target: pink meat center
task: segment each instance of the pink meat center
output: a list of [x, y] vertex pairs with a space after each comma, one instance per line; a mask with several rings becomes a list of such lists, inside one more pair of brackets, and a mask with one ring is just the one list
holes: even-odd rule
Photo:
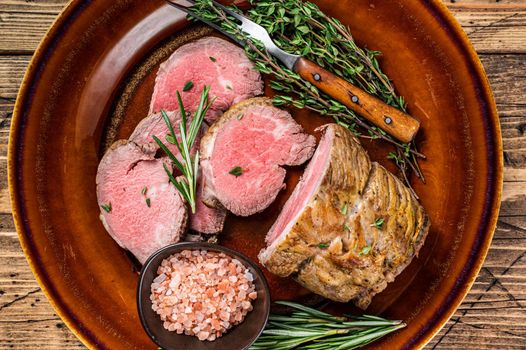
[[298, 184], [291, 195], [273, 226], [267, 238], [269, 244], [271, 243], [282, 234], [288, 232], [290, 228], [289, 226], [294, 224], [297, 220], [298, 216], [308, 204], [316, 190], [319, 186], [327, 167], [333, 135], [326, 134], [321, 140], [317, 149], [306, 169], [302, 179]]
[[[113, 231], [118, 235], [117, 239], [138, 256], [139, 260], [146, 258], [149, 253], [165, 244], [167, 233], [174, 231], [175, 221], [184, 209], [181, 200], [171, 185], [160, 161], [156, 160], [149, 161], [145, 160], [138, 163], [126, 173], [126, 169], [118, 170], [106, 178], [101, 191], [103, 195], [99, 200], [101, 204], [111, 204], [111, 213], [102, 212]], [[173, 211], [173, 215], [166, 215], [167, 211]], [[146, 200], [149, 199], [149, 207]]]
[[[209, 114], [214, 114], [214, 110], [227, 110], [232, 104], [261, 93], [261, 82], [259, 78], [259, 73], [255, 71], [251, 63], [241, 50], [233, 45], [214, 38], [213, 40], [209, 39], [207, 45], [198, 45], [196, 41], [190, 50], [173, 61], [166, 69], [156, 83], [152, 109], [156, 112], [163, 108], [169, 110], [178, 110], [179, 108], [175, 92], [180, 91], [184, 106], [191, 111], [195, 111], [199, 103], [201, 92], [204, 86], [211, 86], [209, 97], [217, 97]], [[190, 81], [194, 86], [186, 91], [182, 91]]]
[[[236, 202], [241, 207], [257, 207], [259, 202], [265, 201], [269, 196], [274, 196], [283, 186], [285, 170], [278, 165], [286, 164], [296, 141], [294, 137], [287, 133], [290, 123], [285, 123], [267, 107], [253, 106], [245, 111], [240, 120], [233, 118], [218, 133], [215, 143], [214, 151], [211, 158], [211, 165], [214, 170], [214, 186], [219, 198], [230, 199]], [[238, 177], [230, 173], [239, 168], [241, 173]]]

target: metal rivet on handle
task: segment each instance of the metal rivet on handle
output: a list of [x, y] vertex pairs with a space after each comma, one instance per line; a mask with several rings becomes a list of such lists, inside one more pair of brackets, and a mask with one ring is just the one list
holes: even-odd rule
[[314, 80], [319, 81], [321, 80], [321, 78], [320, 74], [316, 73], [313, 75]]
[[351, 97], [351, 101], [354, 103], [358, 103], [359, 101], [359, 100], [358, 96], [354, 95]]
[[384, 116], [384, 122], [389, 125], [390, 124], [392, 123], [392, 119], [390, 117], [386, 116], [385, 118]]

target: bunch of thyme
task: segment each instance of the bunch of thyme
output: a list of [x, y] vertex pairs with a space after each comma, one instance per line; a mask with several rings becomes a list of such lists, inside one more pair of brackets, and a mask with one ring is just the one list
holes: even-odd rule
[[[389, 79], [381, 70], [377, 59], [379, 52], [360, 48], [355, 42], [349, 29], [336, 19], [326, 15], [315, 4], [298, 0], [262, 0], [253, 2], [253, 6], [245, 15], [266, 29], [276, 44], [286, 51], [304, 56], [330, 71], [395, 107], [405, 111], [405, 103], [402, 97], [397, 96]], [[224, 31], [246, 43], [245, 50], [248, 57], [255, 62], [256, 67], [261, 73], [273, 75], [270, 86], [278, 94], [272, 99], [275, 106], [285, 105], [300, 108], [306, 108], [331, 117], [339, 124], [349, 129], [358, 137], [384, 140], [395, 146], [395, 151], [389, 153], [388, 158], [394, 161], [409, 187], [408, 170], [412, 169], [418, 178], [425, 180], [419, 167], [417, 158], [425, 158], [416, 148], [414, 143], [404, 144], [397, 141], [380, 129], [370, 124], [341, 103], [321, 92], [313, 85], [303, 79], [296, 73], [288, 69], [269, 54], [263, 45], [240, 30], [235, 19], [227, 14], [210, 0], [197, 0], [189, 12], [221, 27]], [[240, 11], [233, 6], [231, 10]]]
[[285, 305], [294, 309], [293, 313], [289, 315], [283, 315], [271, 314], [267, 326], [262, 334], [250, 348], [250, 350], [257, 350], [270, 349], [277, 350], [300, 349], [325, 350], [346, 350], [355, 349], [366, 345], [405, 326], [401, 321], [391, 321], [375, 316], [365, 315], [357, 317], [337, 317], [324, 312], [291, 302], [277, 302], [278, 304]]
[[181, 180], [175, 178], [172, 171], [167, 165], [163, 163], [164, 168], [171, 182], [181, 194], [184, 199], [189, 203], [193, 214], [196, 210], [196, 194], [199, 159], [199, 152], [197, 151], [194, 157], [191, 156], [191, 151], [204, 119], [206, 113], [213, 101], [209, 101], [208, 97], [210, 88], [209, 86], [205, 86], [201, 94], [200, 101], [191, 121], [188, 129], [187, 124], [187, 114], [184, 108], [179, 91], [176, 91], [181, 117], [179, 124], [179, 131], [181, 142], [178, 141], [172, 125], [165, 111], [161, 110], [163, 118], [168, 127], [169, 133], [166, 137], [167, 142], [176, 146], [181, 156], [182, 160], [181, 162], [160, 139], [154, 135], [153, 138], [158, 145], [168, 156], [175, 166], [183, 175]]

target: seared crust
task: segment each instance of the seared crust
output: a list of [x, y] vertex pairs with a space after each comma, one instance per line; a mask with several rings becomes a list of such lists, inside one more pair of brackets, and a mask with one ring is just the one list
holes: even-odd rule
[[203, 173], [203, 181], [202, 200], [207, 206], [215, 208], [223, 208], [223, 206], [216, 197], [212, 184], [207, 181], [211, 176], [211, 166], [209, 162], [213, 152], [216, 137], [218, 132], [227, 122], [243, 113], [248, 107], [256, 105], [259, 106], [273, 106], [271, 99], [266, 97], [256, 97], [245, 100], [234, 105], [212, 124], [201, 140], [200, 147], [200, 162]]
[[[348, 130], [335, 124], [326, 125], [324, 137], [334, 137], [327, 166], [321, 169], [323, 180], [297, 220], [290, 229], [260, 253], [260, 261], [272, 272], [281, 276], [292, 276], [300, 283], [312, 291], [330, 299], [341, 302], [354, 301], [357, 306], [366, 308], [374, 295], [383, 290], [411, 261], [423, 244], [429, 228], [429, 220], [424, 210], [407, 187], [396, 177], [377, 163], [371, 163], [367, 154], [358, 141]], [[383, 225], [374, 225], [377, 219], [383, 219]]]
[[[296, 222], [288, 233], [280, 238], [265, 250], [260, 253], [260, 261], [272, 272], [283, 277], [296, 274], [305, 261], [317, 254], [319, 244], [326, 242], [341, 236], [344, 224], [344, 218], [340, 212], [345, 203], [356, 203], [366, 184], [371, 165], [369, 158], [356, 138], [341, 127], [333, 127], [334, 123], [319, 129], [326, 133], [325, 137], [332, 137], [333, 140], [328, 162], [325, 168], [319, 170], [322, 182]], [[349, 207], [349, 211], [353, 208]]]

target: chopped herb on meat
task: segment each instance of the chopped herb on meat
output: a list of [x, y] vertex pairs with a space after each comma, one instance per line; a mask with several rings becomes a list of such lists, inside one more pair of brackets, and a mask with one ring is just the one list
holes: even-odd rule
[[107, 204], [103, 204], [102, 203], [101, 208], [104, 210], [108, 213], [110, 213], [112, 209], [112, 205], [111, 202]]
[[243, 170], [240, 166], [236, 166], [230, 170], [229, 173], [230, 174], [236, 176], [234, 177], [238, 177], [241, 176], [244, 172], [244, 168]]
[[194, 85], [193, 82], [189, 81], [187, 82], [186, 82], [183, 88], [183, 91], [187, 91], [191, 89], [192, 89], [193, 85]]
[[379, 229], [382, 229], [383, 225], [385, 221], [384, 218], [377, 218], [371, 226], [371, 227], [375, 227]]
[[368, 255], [370, 252], [372, 247], [369, 245], [364, 247], [363, 247], [359, 254], [357, 255], [361, 256]]

